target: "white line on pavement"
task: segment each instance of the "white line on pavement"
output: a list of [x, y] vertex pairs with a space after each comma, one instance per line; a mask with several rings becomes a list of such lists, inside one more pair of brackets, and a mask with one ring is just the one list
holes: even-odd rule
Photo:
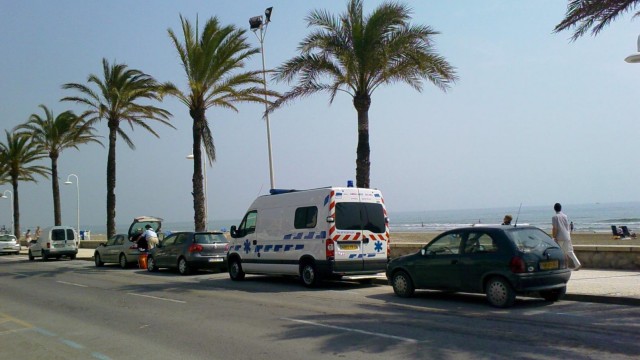
[[387, 338], [413, 343], [417, 343], [419, 340], [397, 336], [379, 333], [372, 332], [356, 329], [338, 326], [322, 324], [320, 323], [309, 321], [297, 319], [287, 318], [281, 318], [284, 320], [316, 326], [346, 331], [351, 332], [362, 333], [360, 334], [370, 335]]
[[63, 281], [55, 281], [62, 284], [75, 286], [80, 287], [85, 287], [85, 288], [89, 286], [81, 284], [67, 282]]
[[186, 301], [178, 300], [167, 298], [158, 297], [154, 296], [141, 294], [133, 293], [128, 293], [128, 295], [131, 295], [143, 297], [152, 298], [154, 299], [167, 301], [179, 303], [186, 303]]

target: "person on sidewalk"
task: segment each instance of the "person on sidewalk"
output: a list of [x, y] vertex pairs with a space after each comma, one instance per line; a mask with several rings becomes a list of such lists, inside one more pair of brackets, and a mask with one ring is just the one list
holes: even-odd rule
[[576, 271], [581, 268], [581, 264], [578, 259], [573, 250], [570, 233], [570, 224], [566, 215], [561, 211], [562, 207], [560, 203], [555, 203], [554, 208], [556, 214], [552, 218], [552, 238], [556, 241], [571, 260], [573, 264], [572, 270]]
[[508, 214], [504, 216], [503, 220], [502, 225], [511, 225], [512, 217], [512, 216]]

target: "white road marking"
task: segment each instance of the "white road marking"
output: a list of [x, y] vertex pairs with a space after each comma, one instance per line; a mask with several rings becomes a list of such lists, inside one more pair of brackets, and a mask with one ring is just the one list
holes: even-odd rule
[[83, 287], [87, 288], [89, 286], [81, 284], [73, 283], [62, 281], [57, 281], [55, 282], [60, 283], [62, 284], [75, 286], [79, 287]]
[[297, 319], [287, 318], [281, 318], [284, 320], [315, 326], [328, 328], [350, 332], [352, 332], [380, 337], [393, 339], [405, 342], [413, 343], [417, 343], [419, 340], [414, 339], [380, 333], [372, 332], [356, 329], [338, 326], [322, 324], [320, 323], [309, 321]]
[[137, 296], [150, 298], [160, 300], [173, 302], [180, 303], [186, 303], [186, 301], [178, 300], [167, 298], [159, 297], [148, 295], [133, 293], [128, 293], [128, 295], [132, 295]]

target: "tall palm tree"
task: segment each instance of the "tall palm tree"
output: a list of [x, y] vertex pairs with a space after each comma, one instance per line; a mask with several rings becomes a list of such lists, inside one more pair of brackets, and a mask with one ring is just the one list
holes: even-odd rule
[[[212, 107], [220, 107], [237, 111], [236, 104], [245, 102], [264, 103], [264, 89], [258, 85], [264, 84], [259, 71], [242, 71], [248, 58], [260, 51], [256, 48], [251, 48], [245, 36], [245, 30], [239, 29], [232, 25], [222, 26], [216, 17], [210, 18], [205, 24], [201, 36], [199, 36], [196, 22], [196, 28], [186, 19], [180, 16], [182, 26], [183, 38], [179, 39], [172, 29], [168, 29], [168, 33], [178, 53], [187, 77], [189, 88], [184, 93], [174, 88], [174, 95], [189, 108], [189, 113], [193, 121], [192, 125], [194, 168], [192, 180], [194, 203], [194, 223], [196, 231], [203, 231], [206, 227], [201, 148], [204, 146], [209, 165], [215, 161], [216, 153], [212, 133], [205, 112]], [[267, 95], [277, 96], [275, 92], [267, 91]]]
[[[108, 142], [107, 177], [107, 236], [110, 237], [116, 234], [115, 216], [116, 208], [116, 140], [119, 135], [131, 149], [135, 149], [134, 143], [119, 125], [125, 122], [133, 129], [135, 125], [143, 128], [159, 139], [159, 135], [146, 122], [155, 121], [174, 128], [169, 122], [171, 113], [163, 109], [147, 104], [148, 100], [161, 101], [165, 91], [169, 88], [167, 84], [160, 84], [152, 77], [138, 70], [128, 68], [126, 64], [111, 64], [103, 58], [103, 78], [93, 74], [87, 78], [88, 85], [69, 83], [62, 85], [63, 89], [77, 90], [82, 95], [66, 97], [62, 101], [71, 101], [85, 105], [90, 108], [81, 115], [86, 119], [89, 126], [100, 120], [106, 120], [109, 129]], [[89, 86], [94, 85], [95, 90]]]
[[61, 215], [59, 187], [58, 170], [58, 159], [61, 153], [64, 149], [73, 148], [78, 149], [78, 145], [94, 142], [102, 145], [94, 133], [95, 129], [91, 126], [82, 118], [77, 116], [71, 111], [65, 111], [56, 116], [45, 105], [39, 105], [44, 113], [44, 118], [37, 114], [32, 114], [27, 122], [16, 127], [14, 131], [22, 132], [27, 134], [32, 137], [32, 141], [40, 145], [47, 152], [51, 162], [52, 187], [54, 208], [54, 225], [62, 225]]
[[[640, 0], [569, 0], [565, 17], [554, 29], [555, 33], [571, 28], [576, 28], [571, 38], [572, 42], [585, 34], [591, 29], [591, 34], [595, 36], [615, 19], [622, 15], [635, 9], [639, 5]], [[640, 16], [640, 11], [634, 12], [634, 17]]]
[[13, 210], [14, 234], [19, 238], [21, 233], [20, 231], [19, 190], [18, 185], [20, 181], [24, 181], [37, 182], [34, 175], [39, 175], [47, 178], [49, 174], [48, 169], [44, 166], [31, 163], [47, 157], [40, 145], [32, 141], [31, 137], [20, 134], [12, 134], [5, 130], [6, 136], [6, 143], [0, 143], [0, 174], [5, 174], [2, 179], [11, 181], [13, 192]]
[[322, 10], [312, 11], [306, 18], [309, 27], [316, 27], [299, 45], [300, 54], [286, 62], [275, 70], [274, 80], [292, 83], [297, 76], [299, 82], [277, 101], [271, 110], [295, 99], [324, 91], [329, 92], [331, 104], [339, 90], [351, 95], [358, 117], [358, 138], [356, 168], [357, 187], [370, 187], [369, 111], [372, 92], [380, 86], [400, 82], [406, 83], [418, 91], [422, 91], [422, 80], [427, 80], [445, 92], [457, 78], [454, 68], [441, 56], [435, 52], [432, 37], [439, 33], [426, 26], [409, 24], [411, 10], [405, 5], [394, 2], [387, 2], [380, 5], [368, 16], [363, 16], [363, 0], [350, 0], [346, 12], [337, 17]]

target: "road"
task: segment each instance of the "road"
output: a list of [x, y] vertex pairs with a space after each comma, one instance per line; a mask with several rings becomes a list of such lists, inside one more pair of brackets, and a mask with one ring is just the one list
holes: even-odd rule
[[305, 289], [295, 279], [251, 276], [242, 282], [231, 282], [226, 274], [204, 272], [184, 277], [170, 271], [150, 273], [136, 269], [123, 270], [115, 266], [95, 267], [92, 262], [79, 260], [72, 261], [28, 262], [26, 256], [0, 256], [0, 357], [8, 359], [275, 359], [312, 359], [345, 358], [350, 359], [583, 358], [631, 359], [640, 354], [640, 308], [630, 306], [561, 301], [553, 304], [530, 298], [520, 298], [512, 309], [500, 310], [489, 307], [483, 296], [420, 291], [415, 298], [402, 299], [395, 296], [389, 286], [368, 285], [346, 282], [326, 283], [315, 289]]

